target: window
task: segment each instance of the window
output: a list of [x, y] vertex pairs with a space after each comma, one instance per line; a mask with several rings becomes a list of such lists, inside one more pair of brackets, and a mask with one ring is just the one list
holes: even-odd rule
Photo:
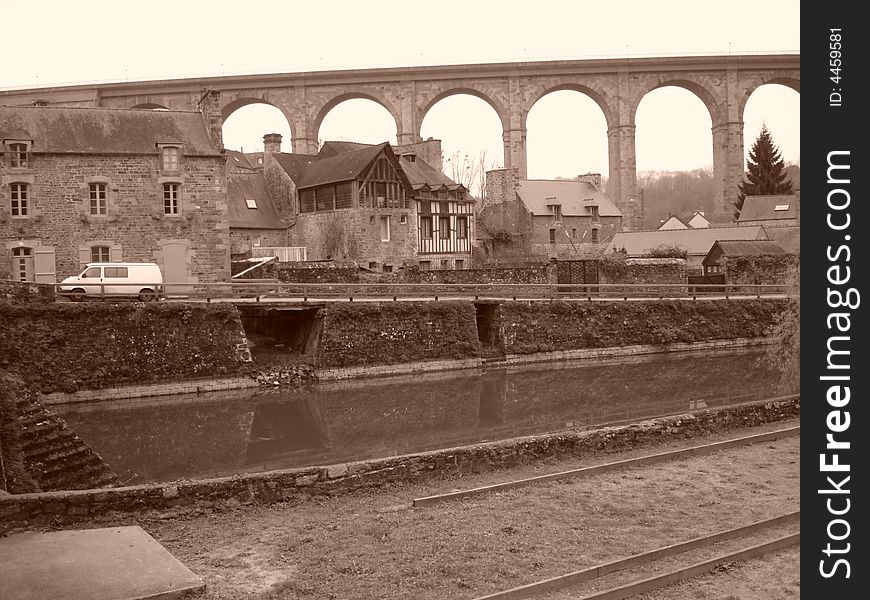
[[555, 223], [556, 222], [561, 222], [562, 218], [561, 205], [555, 204], [557, 205], [552, 205], [553, 214]]
[[419, 270], [422, 271], [429, 271], [431, 268], [431, 261], [427, 260], [423, 261], [419, 261], [418, 266], [419, 264]]
[[177, 172], [179, 169], [180, 148], [173, 146], [162, 147], [162, 170], [165, 172]]
[[163, 206], [164, 214], [169, 215], [176, 215], [180, 214], [179, 198], [180, 184], [176, 183], [165, 183], [163, 186]]
[[110, 248], [107, 246], [91, 246], [91, 262], [110, 262]]
[[555, 244], [556, 242], [556, 229], [552, 228], [550, 229], [549, 230], [549, 243], [551, 244]]
[[28, 168], [29, 162], [28, 144], [19, 142], [8, 144], [9, 160], [10, 168]]
[[15, 281], [33, 281], [33, 273], [34, 269], [32, 249], [25, 247], [12, 248], [13, 264], [13, 269], [12, 276]]
[[380, 238], [382, 242], [390, 241], [390, 216], [380, 216], [379, 219]]
[[102, 267], [90, 267], [80, 276], [83, 278], [100, 278], [101, 276]]
[[591, 232], [591, 243], [598, 243], [599, 241], [599, 230], [597, 229], [592, 229]]
[[29, 215], [28, 196], [28, 184], [22, 183], [14, 183], [10, 185], [11, 209], [11, 215], [14, 217], [25, 217]]
[[368, 268], [371, 270], [377, 270], [377, 263], [375, 262], [369, 262], [368, 264]]
[[468, 217], [457, 217], [457, 239], [468, 239]]
[[442, 239], [448, 239], [450, 236], [450, 221], [449, 217], [439, 217], [439, 237]]
[[400, 217], [400, 224], [407, 224], [407, 216], [406, 214], [402, 214]]
[[104, 269], [106, 278], [128, 278], [128, 267], [105, 267]]
[[384, 265], [383, 268], [383, 272], [388, 273], [394, 272], [393, 271], [393, 266], [391, 265]]
[[791, 205], [787, 204], [777, 204], [779, 205], [775, 205], [774, 210], [775, 211], [787, 211]]
[[433, 218], [429, 216], [420, 218], [421, 232], [421, 237], [427, 239], [431, 239], [433, 236]]
[[245, 199], [245, 203], [248, 209], [255, 209], [257, 208], [257, 204], [255, 199], [246, 197]]
[[593, 221], [597, 221], [599, 218], [599, 207], [596, 205], [591, 205], [589, 207]]
[[454, 264], [456, 270], [463, 270], [464, 268], [464, 259], [455, 259]]
[[94, 216], [107, 215], [107, 183], [89, 183], [90, 214]]
[[440, 264], [440, 268], [443, 269], [448, 269], [450, 268], [449, 263], [449, 259], [441, 259]]
[[577, 231], [577, 229], [576, 228], [572, 228], [571, 231], [571, 237], [576, 239]]

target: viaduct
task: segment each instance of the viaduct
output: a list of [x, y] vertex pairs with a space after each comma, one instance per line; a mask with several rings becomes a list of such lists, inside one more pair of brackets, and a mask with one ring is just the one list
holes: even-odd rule
[[526, 118], [535, 101], [556, 90], [577, 90], [596, 101], [606, 118], [609, 154], [608, 194], [624, 213], [628, 225], [635, 229], [641, 218], [636, 196], [635, 114], [644, 95], [663, 86], [680, 86], [695, 94], [705, 105], [711, 116], [716, 207], [724, 213], [730, 213], [744, 170], [743, 109], [749, 97], [761, 84], [778, 83], [800, 92], [800, 54], [741, 55], [655, 57], [427, 66], [193, 78], [94, 84], [0, 91], [0, 104], [15, 105], [37, 104], [131, 108], [167, 108], [173, 110], [203, 110], [214, 131], [236, 110], [251, 103], [266, 103], [281, 109], [290, 126], [294, 153], [317, 153], [319, 128], [327, 113], [342, 101], [357, 98], [371, 99], [384, 107], [395, 119], [399, 145], [420, 141], [420, 128], [427, 111], [444, 97], [462, 93], [480, 97], [494, 109], [502, 124], [505, 168], [516, 168], [521, 178], [526, 176]]

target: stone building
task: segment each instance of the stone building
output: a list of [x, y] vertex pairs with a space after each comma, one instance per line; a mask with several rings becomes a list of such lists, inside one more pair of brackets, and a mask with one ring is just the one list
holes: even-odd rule
[[588, 173], [573, 180], [530, 180], [518, 178], [516, 169], [501, 169], [486, 172], [486, 197], [478, 217], [490, 238], [514, 239], [514, 244], [520, 244], [531, 253], [554, 258], [570, 259], [585, 256], [588, 244], [605, 244], [622, 229], [622, 214], [601, 190], [601, 178], [599, 174]]
[[229, 212], [229, 229], [231, 248], [231, 255], [247, 258], [251, 256], [252, 248], [261, 247], [289, 247], [289, 227], [293, 217], [291, 207], [274, 202], [272, 196], [269, 192], [262, 171], [262, 167], [252, 165], [248, 156], [240, 152], [227, 150], [227, 201]]
[[[325, 142], [316, 156], [280, 152], [281, 135], [269, 134], [264, 137], [264, 177], [268, 189], [277, 205], [292, 207], [293, 215], [288, 239], [292, 245], [307, 247], [308, 260], [353, 260], [373, 270], [391, 272], [406, 264], [425, 268], [465, 269], [471, 266], [471, 242], [473, 238], [473, 202], [467, 195], [465, 188], [440, 173], [440, 141], [430, 140], [396, 150], [387, 143], [374, 145], [349, 142]], [[422, 156], [437, 156], [437, 166], [428, 163]]]
[[167, 282], [208, 282], [228, 279], [230, 270], [226, 167], [219, 130], [210, 129], [200, 112], [34, 106], [30, 107], [0, 107], [0, 252], [0, 277], [31, 281], [52, 282], [78, 272], [87, 261], [151, 261], [159, 263]]

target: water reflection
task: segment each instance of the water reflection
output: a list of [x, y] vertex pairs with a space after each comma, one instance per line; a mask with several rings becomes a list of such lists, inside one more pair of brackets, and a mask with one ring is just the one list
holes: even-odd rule
[[124, 480], [131, 483], [224, 475], [242, 472], [340, 462], [421, 451], [537, 433], [627, 421], [775, 396], [777, 375], [759, 360], [762, 350], [741, 350], [700, 354], [664, 354], [639, 357], [529, 365], [495, 369], [408, 376], [365, 381], [325, 383], [294, 392], [276, 393], [244, 391], [99, 403], [85, 406], [67, 405], [55, 407], [77, 433], [92, 445]]

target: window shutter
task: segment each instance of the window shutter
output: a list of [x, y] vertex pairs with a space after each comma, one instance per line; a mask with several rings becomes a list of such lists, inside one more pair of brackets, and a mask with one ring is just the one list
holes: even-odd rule
[[122, 262], [122, 248], [120, 245], [114, 244], [110, 246], [110, 262]]
[[78, 252], [79, 258], [80, 267], [84, 267], [87, 263], [91, 262], [91, 250], [89, 246], [79, 246]]
[[36, 247], [34, 251], [34, 279], [36, 283], [56, 283], [55, 251], [53, 247]]

